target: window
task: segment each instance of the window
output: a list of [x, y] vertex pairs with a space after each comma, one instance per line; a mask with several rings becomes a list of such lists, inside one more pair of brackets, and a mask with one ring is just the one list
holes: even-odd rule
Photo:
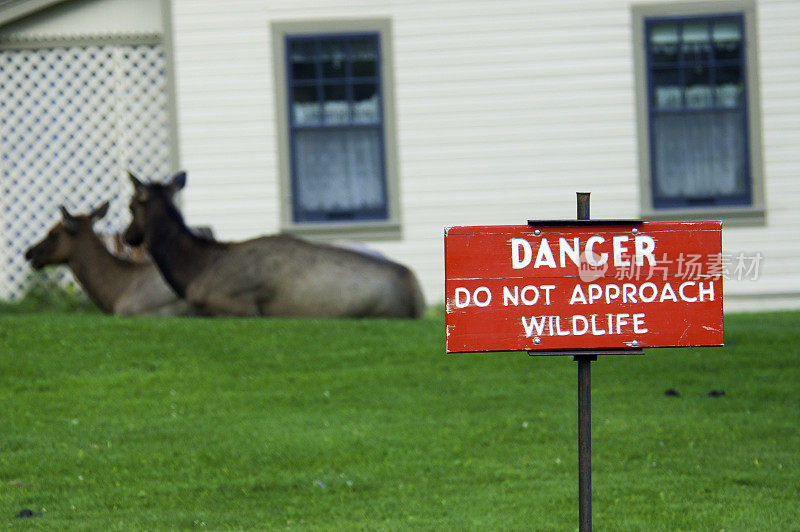
[[730, 204], [749, 204], [750, 200], [746, 105], [744, 95], [743, 21], [741, 16], [719, 16], [671, 20], [647, 19], [646, 26], [649, 86], [649, 108], [652, 192], [654, 207]]
[[[643, 181], [643, 214], [654, 216], [697, 217], [758, 216], [761, 208], [760, 177], [759, 130], [753, 127], [754, 116], [751, 91], [754, 85], [749, 80], [756, 61], [747, 48], [756, 42], [747, 38], [748, 18], [743, 11], [661, 13], [653, 6], [647, 6], [649, 12], [634, 17], [641, 26], [641, 57], [636, 69], [643, 81], [639, 89], [639, 97], [646, 112], [640, 112], [640, 137]], [[642, 116], [647, 124], [641, 128]]]
[[273, 44], [283, 61], [275, 67], [283, 73], [276, 76], [285, 92], [277, 103], [284, 119], [280, 121], [285, 195], [288, 199], [283, 207], [284, 228], [301, 232], [328, 231], [333, 228], [352, 237], [353, 228], [370, 227], [384, 231], [396, 221], [394, 151], [386, 137], [393, 138], [391, 113], [387, 113], [387, 93], [391, 94], [391, 87], [387, 87], [386, 63], [384, 53], [388, 27], [380, 24], [354, 24], [355, 28], [341, 23], [307, 28], [289, 24], [273, 24], [274, 38]]
[[287, 48], [290, 120], [292, 191], [294, 221], [301, 222], [353, 219], [385, 219], [387, 211], [381, 128], [381, 99], [379, 71], [379, 34], [356, 34], [343, 36], [287, 36]]

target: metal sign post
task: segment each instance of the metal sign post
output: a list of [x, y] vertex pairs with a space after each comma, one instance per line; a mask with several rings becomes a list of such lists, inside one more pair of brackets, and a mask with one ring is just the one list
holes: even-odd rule
[[[592, 501], [591, 482], [591, 362], [597, 359], [597, 355], [577, 355], [573, 357], [578, 364], [578, 452], [579, 488], [579, 532], [589, 532], [592, 528], [592, 516], [591, 505]], [[590, 220], [590, 193], [579, 193], [577, 195], [577, 220]]]
[[578, 366], [579, 530], [589, 532], [592, 526], [591, 457], [591, 362], [605, 354], [643, 354], [642, 347], [722, 346], [723, 340], [721, 260], [721, 221], [668, 222], [644, 222], [640, 220], [590, 220], [589, 193], [577, 193], [577, 220], [529, 220], [527, 226], [455, 226], [445, 230], [446, 352], [526, 351], [531, 355], [572, 355]]
[[596, 355], [580, 355], [573, 357], [578, 363], [578, 451], [579, 489], [579, 532], [589, 532], [592, 527], [592, 519], [591, 506], [592, 502], [591, 479], [591, 362], [597, 359]]

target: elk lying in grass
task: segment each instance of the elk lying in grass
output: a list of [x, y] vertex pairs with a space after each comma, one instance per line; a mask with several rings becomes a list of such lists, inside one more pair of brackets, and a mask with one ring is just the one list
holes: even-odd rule
[[67, 264], [92, 301], [105, 313], [127, 315], [187, 315], [196, 314], [188, 304], [177, 296], [165, 282], [156, 266], [152, 262], [142, 263], [122, 259], [109, 252], [93, 229], [93, 223], [103, 217], [108, 209], [108, 201], [90, 214], [74, 216], [61, 206], [62, 220], [55, 225], [43, 240], [29, 249], [25, 256], [36, 270], [48, 265]]
[[178, 294], [207, 314], [242, 316], [414, 318], [421, 315], [424, 303], [417, 279], [408, 268], [389, 260], [334, 246], [312, 243], [287, 235], [265, 236], [241, 242], [226, 243], [193, 235], [173, 201], [174, 194], [185, 186], [186, 175], [182, 171], [165, 184], [145, 184], [130, 174], [135, 190], [131, 203], [132, 221], [125, 233], [126, 242], [133, 245], [145, 245], [167, 281]]

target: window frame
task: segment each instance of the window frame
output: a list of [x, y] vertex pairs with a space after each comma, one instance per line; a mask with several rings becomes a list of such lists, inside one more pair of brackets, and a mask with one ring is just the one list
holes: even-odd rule
[[[642, 219], [722, 219], [727, 225], [761, 225], [765, 223], [765, 212], [763, 188], [763, 168], [761, 142], [760, 99], [758, 91], [758, 75], [755, 3], [750, 0], [733, 0], [720, 2], [654, 4], [632, 5], [634, 68], [636, 87], [637, 135], [639, 161], [640, 211]], [[655, 163], [653, 155], [654, 146], [651, 140], [654, 111], [651, 92], [652, 73], [648, 60], [647, 25], [660, 22], [683, 21], [694, 18], [715, 18], [740, 17], [743, 31], [742, 39], [744, 46], [742, 63], [743, 77], [744, 136], [746, 145], [745, 162], [749, 168], [747, 189], [738, 200], [722, 199], [711, 204], [689, 205], [685, 202], [673, 201], [659, 201], [655, 198], [653, 174]]]
[[[399, 210], [399, 191], [392, 55], [391, 50], [391, 21], [387, 19], [364, 19], [360, 20], [319, 20], [296, 22], [272, 22], [271, 27], [275, 86], [276, 134], [278, 153], [280, 199], [280, 222], [282, 231], [324, 240], [347, 238], [370, 240], [397, 239], [401, 234]], [[357, 217], [347, 220], [314, 219], [306, 221], [295, 221], [294, 214], [297, 203], [295, 192], [296, 181], [293, 177], [294, 158], [292, 136], [297, 127], [291, 117], [290, 60], [287, 52], [289, 39], [342, 38], [372, 34], [378, 38], [379, 48], [377, 82], [380, 92], [381, 103], [379, 111], [379, 139], [382, 144], [382, 166], [384, 185], [385, 218], [363, 218]]]

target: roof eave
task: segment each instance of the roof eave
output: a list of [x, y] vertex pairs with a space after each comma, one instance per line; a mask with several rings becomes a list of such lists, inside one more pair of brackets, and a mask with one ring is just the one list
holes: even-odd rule
[[0, 0], [0, 27], [57, 4], [67, 0]]

